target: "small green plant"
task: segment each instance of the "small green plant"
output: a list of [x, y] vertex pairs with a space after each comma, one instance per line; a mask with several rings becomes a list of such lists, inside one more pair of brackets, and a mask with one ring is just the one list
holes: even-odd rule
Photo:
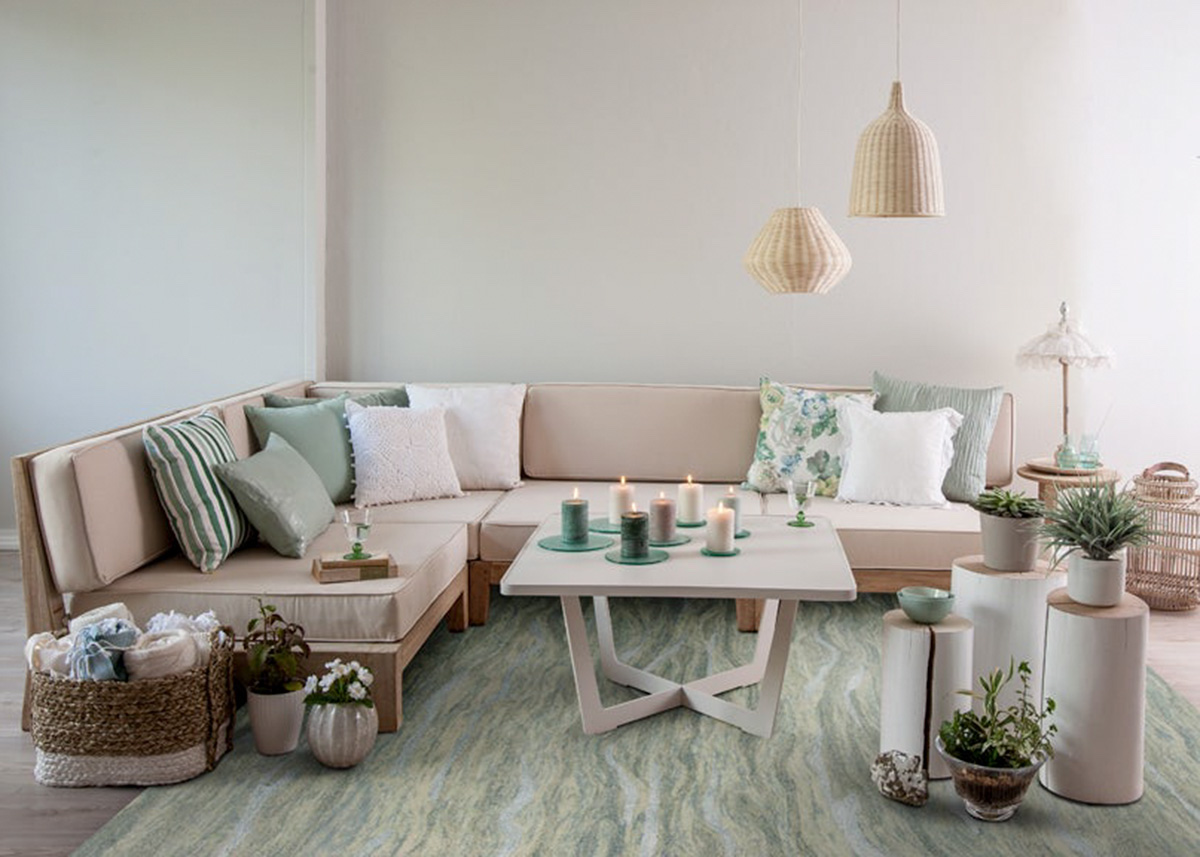
[[1097, 482], [1059, 491], [1055, 507], [1047, 510], [1040, 534], [1047, 547], [1053, 552], [1056, 562], [1077, 549], [1092, 560], [1108, 560], [1122, 548], [1146, 545], [1153, 534], [1146, 510], [1138, 504], [1131, 491], [1117, 491], [1112, 483], [1102, 484]]
[[1001, 489], [991, 489], [980, 494], [972, 505], [979, 512], [997, 517], [1026, 519], [1042, 517], [1045, 511], [1042, 502], [1021, 492], [1013, 492]]
[[301, 668], [300, 656], [307, 658], [311, 649], [304, 639], [304, 629], [300, 625], [287, 622], [277, 611], [275, 605], [265, 604], [261, 598], [257, 598], [259, 616], [249, 621], [243, 644], [247, 657], [251, 691], [262, 694], [279, 694], [301, 689], [304, 685], [299, 679]]
[[[979, 714], [972, 710], [955, 712], [951, 720], [944, 721], [939, 730], [939, 736], [947, 753], [963, 762], [994, 768], [1022, 768], [1033, 764], [1042, 757], [1053, 757], [1051, 738], [1058, 728], [1045, 722], [1055, 710], [1055, 701], [1049, 697], [1040, 711], [1030, 699], [1029, 682], [1031, 671], [1028, 662], [1022, 661], [1015, 669], [1011, 659], [1007, 673], [1000, 668], [978, 679], [983, 693], [963, 689], [958, 692], [982, 702], [983, 713]], [[1019, 677], [1021, 684], [1016, 703], [1005, 708], [998, 708], [998, 695], [1014, 676], [1014, 671]]]

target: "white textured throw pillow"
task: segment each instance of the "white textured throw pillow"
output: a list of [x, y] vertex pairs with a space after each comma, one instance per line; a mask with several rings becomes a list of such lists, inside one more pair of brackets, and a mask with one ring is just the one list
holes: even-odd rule
[[411, 408], [418, 409], [440, 406], [446, 409], [446, 424], [450, 453], [461, 487], [467, 490], [506, 489], [516, 487], [520, 482], [520, 424], [526, 388], [523, 384], [474, 385], [441, 387], [410, 384], [406, 386]]
[[879, 413], [855, 400], [842, 399], [837, 402], [838, 423], [846, 444], [843, 454], [843, 470], [837, 498], [842, 501], [916, 506], [946, 506], [947, 502], [941, 487], [954, 455], [952, 439], [964, 418], [951, 407], [931, 411]]
[[445, 412], [442, 408], [414, 409], [390, 407], [365, 407], [348, 400], [345, 405], [354, 457], [356, 483], [354, 501], [358, 507], [462, 495], [447, 443]]

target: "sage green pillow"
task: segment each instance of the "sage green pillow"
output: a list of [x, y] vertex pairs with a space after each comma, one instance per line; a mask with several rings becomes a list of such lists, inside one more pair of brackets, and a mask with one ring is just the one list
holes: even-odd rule
[[353, 471], [349, 433], [345, 417], [345, 404], [349, 395], [343, 394], [335, 398], [323, 400], [305, 407], [246, 407], [245, 411], [260, 446], [264, 449], [270, 434], [279, 434], [310, 465], [325, 486], [329, 499], [336, 503], [348, 502], [353, 494]]
[[303, 557], [314, 540], [324, 532], [334, 518], [334, 508], [319, 476], [300, 454], [278, 434], [270, 434], [263, 450], [245, 459], [214, 465], [212, 470], [235, 498], [241, 510], [267, 543], [282, 556]]
[[930, 411], [949, 406], [963, 416], [963, 422], [953, 437], [954, 457], [943, 483], [943, 492], [948, 501], [973, 502], [985, 488], [988, 449], [998, 416], [1003, 395], [1003, 387], [979, 388], [960, 388], [900, 380], [875, 372], [873, 376], [873, 388], [877, 395], [875, 409], [881, 412], [899, 412]]
[[[370, 406], [390, 406], [405, 407], [409, 406], [409, 401], [405, 387], [399, 387], [350, 397], [349, 400], [365, 407]], [[273, 408], [285, 408], [305, 406], [319, 403], [323, 399], [284, 396], [273, 393], [266, 393], [264, 397], [265, 406]]]

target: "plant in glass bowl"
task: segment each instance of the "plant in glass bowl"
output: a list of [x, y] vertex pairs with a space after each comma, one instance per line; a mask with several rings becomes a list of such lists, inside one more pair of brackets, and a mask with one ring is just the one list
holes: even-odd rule
[[1104, 607], [1118, 604], [1125, 589], [1126, 547], [1146, 545], [1153, 535], [1147, 512], [1137, 501], [1132, 491], [1118, 491], [1112, 483], [1091, 483], [1059, 491], [1055, 506], [1047, 510], [1040, 533], [1047, 547], [1053, 552], [1056, 563], [1068, 557], [1068, 593], [1071, 599], [1081, 604]]
[[[958, 691], [982, 703], [981, 710], [956, 711], [951, 719], [941, 723], [936, 743], [937, 750], [950, 768], [957, 794], [963, 799], [969, 814], [984, 821], [1004, 821], [1014, 814], [1041, 766], [1053, 755], [1051, 740], [1058, 727], [1046, 722], [1055, 709], [1054, 700], [1047, 698], [1043, 707], [1038, 707], [1030, 697], [1029, 682], [1031, 671], [1028, 662], [1022, 661], [1015, 669], [1011, 659], [1008, 670], [997, 669], [978, 679], [982, 692]], [[1022, 686], [1013, 705], [999, 708], [998, 697], [1016, 673]]]
[[1000, 571], [1021, 572], [1032, 571], [1037, 561], [1039, 529], [1045, 508], [1041, 502], [1022, 493], [999, 489], [992, 489], [982, 492], [971, 505], [980, 513], [981, 533], [984, 563], [989, 568]]
[[324, 665], [328, 671], [321, 677], [310, 675], [305, 684], [305, 703], [311, 707], [306, 734], [310, 748], [317, 760], [328, 767], [345, 768], [358, 764], [370, 753], [378, 732], [378, 716], [369, 692], [374, 680], [372, 672], [357, 661], [344, 662], [336, 658]]
[[300, 680], [303, 666], [301, 659], [310, 655], [310, 646], [304, 641], [304, 627], [285, 620], [273, 606], [258, 598], [258, 616], [250, 620], [242, 644], [246, 653], [249, 678], [247, 690], [250, 720], [256, 748], [263, 755], [275, 755], [295, 750], [303, 720], [303, 684]]

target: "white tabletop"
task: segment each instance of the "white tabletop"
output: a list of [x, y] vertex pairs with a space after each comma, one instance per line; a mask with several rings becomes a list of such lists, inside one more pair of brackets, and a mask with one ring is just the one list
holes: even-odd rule
[[499, 584], [504, 595], [571, 595], [720, 598], [758, 598], [813, 601], [854, 601], [857, 593], [855, 581], [835, 530], [826, 519], [809, 517], [817, 526], [808, 529], [788, 527], [786, 517], [743, 516], [742, 525], [752, 536], [735, 541], [741, 553], [734, 557], [705, 557], [699, 552], [706, 542], [704, 528], [678, 530], [693, 540], [688, 544], [667, 549], [670, 558], [653, 565], [621, 565], [605, 560], [605, 552], [619, 547], [619, 537], [615, 536], [612, 548], [588, 552], [553, 552], [537, 545], [539, 539], [561, 533], [560, 516], [554, 515], [544, 522], [524, 546]]

